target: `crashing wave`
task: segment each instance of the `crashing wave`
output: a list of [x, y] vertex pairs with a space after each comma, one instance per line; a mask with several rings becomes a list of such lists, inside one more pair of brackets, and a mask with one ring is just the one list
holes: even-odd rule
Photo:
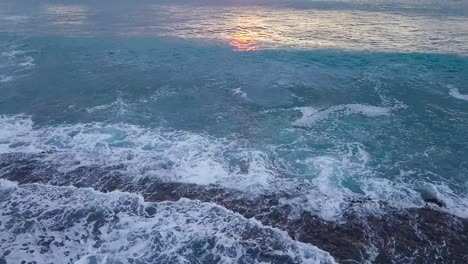
[[12, 261], [70, 263], [203, 263], [211, 262], [230, 263], [283, 263], [287, 262], [300, 263], [335, 263], [332, 257], [326, 252], [314, 246], [292, 240], [285, 232], [265, 226], [254, 220], [250, 220], [214, 204], [183, 199], [175, 202], [153, 203], [145, 203], [140, 195], [118, 192], [102, 193], [89, 189], [79, 189], [72, 187], [55, 187], [37, 184], [30, 184], [18, 186], [6, 180], [0, 180], [0, 208], [2, 212], [0, 219], [3, 224], [0, 227], [0, 250], [5, 253], [3, 257], [8, 263]]
[[[21, 164], [16, 158], [9, 159], [8, 155], [18, 154], [25, 155], [33, 155], [38, 164], [33, 170], [44, 170], [44, 174], [55, 182], [61, 182], [71, 174], [78, 172], [83, 168], [101, 168], [99, 174], [81, 175], [96, 180], [109, 174], [122, 175], [136, 181], [147, 178], [165, 182], [177, 182], [204, 185], [213, 184], [255, 194], [267, 193], [281, 195], [289, 194], [281, 201], [286, 204], [290, 204], [302, 210], [306, 209], [328, 220], [338, 220], [349, 207], [353, 200], [366, 198], [383, 201], [398, 208], [422, 207], [426, 204], [418, 189], [432, 190], [433, 196], [437, 197], [445, 202], [444, 210], [462, 217], [468, 217], [468, 197], [455, 193], [448, 187], [440, 183], [390, 181], [384, 178], [376, 177], [375, 172], [369, 164], [372, 158], [361, 143], [346, 143], [324, 153], [309, 153], [306, 158], [289, 161], [279, 156], [275, 148], [256, 149], [246, 143], [226, 138], [217, 138], [181, 131], [166, 131], [159, 129], [149, 129], [127, 124], [112, 124], [94, 123], [36, 127], [30, 117], [22, 115], [0, 117], [0, 160], [3, 166], [0, 170], [2, 177], [15, 172]], [[379, 203], [368, 203], [367, 211], [375, 213], [380, 210]], [[307, 168], [303, 174], [297, 174], [292, 169], [295, 165]]]

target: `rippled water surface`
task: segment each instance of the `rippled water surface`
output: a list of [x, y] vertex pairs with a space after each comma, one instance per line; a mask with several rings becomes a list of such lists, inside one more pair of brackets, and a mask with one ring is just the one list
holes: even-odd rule
[[[133, 182], [152, 181], [218, 186], [254, 197], [273, 194], [281, 203], [332, 222], [344, 223], [354, 200], [373, 201], [359, 209], [361, 214], [379, 215], [385, 213], [387, 207], [402, 209], [426, 207], [428, 199], [437, 200], [442, 208], [432, 208], [462, 218], [468, 217], [468, 5], [465, 1], [368, 1], [364, 0], [322, 1], [230, 1], [32, 1], [17, 1], [0, 1], [0, 165], [0, 253], [0, 262], [14, 263], [14, 258], [47, 263], [52, 256], [70, 263], [288, 263], [333, 263], [333, 256], [313, 245], [299, 242], [284, 232], [216, 205], [186, 199], [160, 203], [146, 203], [138, 190], [131, 194], [53, 185], [68, 181], [77, 186], [70, 177], [84, 168], [94, 168], [78, 177], [87, 181], [98, 181], [110, 175], [121, 177]], [[23, 186], [12, 182], [25, 168], [29, 169]], [[375, 260], [376, 253], [369, 248], [369, 261]]]

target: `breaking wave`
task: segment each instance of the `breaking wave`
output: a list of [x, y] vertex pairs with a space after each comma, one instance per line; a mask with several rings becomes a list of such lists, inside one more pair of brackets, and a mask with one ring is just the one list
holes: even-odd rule
[[[444, 201], [445, 205], [441, 210], [463, 217], [468, 217], [468, 196], [454, 193], [449, 187], [441, 183], [432, 183], [414, 179], [411, 175], [395, 180], [387, 179], [378, 174], [370, 164], [372, 157], [361, 143], [356, 142], [339, 144], [335, 147], [324, 152], [305, 151], [304, 157], [293, 159], [282, 156], [280, 147], [276, 146], [254, 147], [247, 142], [228, 138], [217, 138], [190, 132], [143, 128], [135, 125], [94, 123], [82, 124], [65, 124], [53, 126], [35, 126], [30, 117], [22, 115], [0, 117], [0, 160], [4, 165], [0, 170], [0, 176], [8, 174], [10, 170], [15, 170], [15, 159], [9, 160], [7, 156], [15, 153], [36, 155], [35, 159], [46, 168], [53, 168], [59, 173], [54, 177], [66, 177], [67, 173], [77, 171], [84, 167], [95, 167], [113, 171], [135, 180], [150, 178], [165, 182], [192, 183], [202, 185], [213, 184], [254, 194], [263, 194], [286, 195], [280, 202], [292, 205], [301, 210], [308, 210], [328, 220], [337, 220], [348, 210], [354, 210], [353, 201], [366, 199], [372, 201], [364, 204], [359, 209], [372, 213], [379, 213], [383, 207], [380, 201], [397, 208], [422, 207], [426, 205], [421, 193], [421, 189]], [[372, 115], [388, 113], [379, 108], [371, 111]], [[297, 166], [307, 168], [301, 173], [297, 173]], [[103, 177], [97, 174], [82, 177]]]

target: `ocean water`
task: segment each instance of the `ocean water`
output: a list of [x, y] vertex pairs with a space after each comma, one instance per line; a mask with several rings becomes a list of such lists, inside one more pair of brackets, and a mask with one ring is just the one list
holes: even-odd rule
[[[0, 263], [108, 263], [346, 263], [317, 244], [306, 243], [282, 229], [229, 207], [221, 194], [217, 201], [184, 198], [153, 201], [147, 198], [162, 193], [132, 186], [150, 181], [156, 184], [173, 183], [217, 188], [259, 201], [274, 196], [280, 205], [291, 209], [290, 213], [279, 217], [299, 222], [304, 212], [333, 225], [346, 225], [350, 215], [380, 217], [397, 212], [428, 208], [465, 222], [468, 215], [468, 2], [429, 0], [350, 0], [328, 1], [303, 0], [139, 1], [22, 1], [0, 1], [0, 178]], [[361, 263], [457, 263], [468, 256], [441, 253], [435, 248], [425, 248], [409, 256], [394, 255], [386, 261], [378, 257], [382, 249], [370, 243]], [[468, 244], [466, 227], [460, 232], [460, 240]]]

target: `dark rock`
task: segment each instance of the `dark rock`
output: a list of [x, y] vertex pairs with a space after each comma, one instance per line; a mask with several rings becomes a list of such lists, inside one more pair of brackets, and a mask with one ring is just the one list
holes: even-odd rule
[[423, 200], [428, 204], [432, 204], [436, 205], [440, 207], [445, 207], [445, 204], [440, 200], [436, 198], [427, 198]]

